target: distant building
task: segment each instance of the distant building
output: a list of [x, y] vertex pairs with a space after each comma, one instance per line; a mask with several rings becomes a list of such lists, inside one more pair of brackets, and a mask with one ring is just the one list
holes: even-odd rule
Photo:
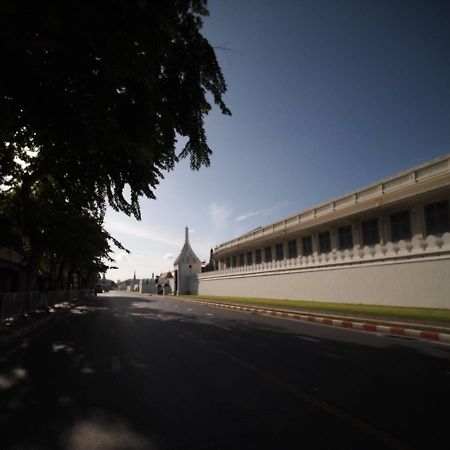
[[189, 242], [189, 231], [187, 227], [185, 229], [185, 242], [179, 255], [174, 262], [174, 290], [176, 294], [196, 294], [198, 291], [198, 283], [197, 276], [202, 270], [202, 264], [200, 260], [196, 255], [192, 249]]
[[129, 286], [129, 290], [134, 292], [139, 290], [139, 285], [140, 279], [139, 281], [136, 277], [136, 272], [134, 272], [134, 275], [132, 280]]
[[207, 272], [215, 270], [215, 264], [213, 254], [213, 249], [210, 250], [210, 256], [209, 261], [207, 264], [206, 261], [202, 262], [202, 272]]
[[117, 289], [120, 290], [135, 291], [139, 291], [139, 288], [140, 280], [135, 277], [135, 274], [133, 278], [134, 279], [127, 279], [123, 281], [118, 282], [117, 285]]
[[118, 279], [117, 285], [117, 289], [122, 291], [127, 290], [129, 285], [130, 285], [131, 279], [126, 279], [128, 280], [120, 281]]
[[161, 273], [157, 281], [157, 288], [158, 294], [165, 295], [169, 295], [174, 293], [175, 287], [175, 281], [172, 272], [168, 271], [168, 272]]
[[157, 281], [152, 273], [152, 277], [148, 279], [141, 279], [139, 285], [139, 292], [142, 293], [157, 294]]
[[97, 284], [99, 284], [101, 287], [103, 292], [108, 292], [108, 291], [116, 286], [116, 282], [115, 284], [114, 281], [108, 279], [107, 280], [105, 275], [104, 273], [101, 279]]
[[[214, 270], [202, 273], [196, 268], [192, 271], [198, 274], [198, 293], [208, 295], [274, 298], [391, 305], [450, 308], [450, 154], [391, 177], [265, 226], [258, 228], [215, 247], [212, 257]], [[187, 239], [177, 263], [180, 293], [197, 291], [192, 277], [185, 286], [182, 275], [196, 257], [190, 249]]]

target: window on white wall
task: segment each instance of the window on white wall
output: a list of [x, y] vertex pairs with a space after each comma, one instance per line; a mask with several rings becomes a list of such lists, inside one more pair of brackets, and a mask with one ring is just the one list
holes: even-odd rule
[[427, 235], [433, 234], [435, 235], [442, 234], [446, 232], [450, 231], [450, 219], [449, 202], [445, 200], [426, 205], [424, 208], [424, 212], [426, 231]]
[[264, 252], [264, 256], [265, 262], [271, 262], [272, 260], [272, 250], [270, 246], [269, 247], [265, 247]]
[[239, 266], [243, 266], [245, 265], [244, 254], [240, 254], [239, 257]]
[[253, 263], [253, 256], [252, 252], [247, 252], [247, 265], [252, 265]]
[[404, 211], [390, 215], [391, 231], [391, 235], [392, 241], [396, 241], [403, 240], [411, 238], [411, 230], [410, 215], [409, 211]]
[[352, 225], [342, 227], [338, 228], [339, 250], [351, 249], [353, 246]]
[[255, 252], [255, 262], [256, 264], [260, 264], [262, 261], [261, 249], [257, 249]]
[[329, 253], [331, 250], [331, 242], [330, 233], [331, 232], [327, 231], [325, 232], [319, 233], [318, 237], [319, 239], [319, 251], [322, 253]]
[[302, 252], [303, 256], [308, 256], [312, 254], [312, 236], [307, 236], [302, 238]]
[[297, 256], [297, 241], [295, 240], [291, 240], [289, 241], [288, 242], [288, 258], [296, 258]]
[[380, 240], [379, 235], [378, 219], [375, 218], [361, 222], [362, 240], [363, 246], [370, 246], [378, 244]]
[[284, 253], [283, 244], [282, 243], [276, 244], [275, 250], [276, 248], [276, 260], [279, 260], [277, 261], [284, 259]]

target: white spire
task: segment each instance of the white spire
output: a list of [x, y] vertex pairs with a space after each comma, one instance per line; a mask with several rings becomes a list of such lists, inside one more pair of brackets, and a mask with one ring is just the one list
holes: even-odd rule
[[200, 261], [198, 257], [195, 254], [190, 245], [189, 240], [189, 230], [187, 226], [185, 229], [185, 242], [181, 251], [179, 255], [175, 260], [173, 264], [178, 265], [179, 263], [190, 264], [195, 263], [199, 263]]

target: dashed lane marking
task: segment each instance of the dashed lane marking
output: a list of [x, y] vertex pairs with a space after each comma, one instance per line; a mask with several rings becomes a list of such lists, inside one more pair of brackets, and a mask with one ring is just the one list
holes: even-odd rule
[[320, 340], [318, 339], [313, 338], [305, 336], [301, 336], [297, 335], [296, 337], [300, 339], [312, 342], [320, 342]]

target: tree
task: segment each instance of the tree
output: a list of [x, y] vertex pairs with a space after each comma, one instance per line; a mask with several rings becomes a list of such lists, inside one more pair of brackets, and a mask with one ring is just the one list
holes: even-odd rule
[[[203, 120], [211, 108], [211, 100], [226, 114], [230, 114], [222, 99], [226, 85], [213, 49], [201, 33], [202, 19], [207, 13], [206, 0], [102, 0], [91, 2], [80, 0], [36, 2], [5, 0], [0, 4], [0, 38], [4, 68], [0, 75], [0, 184], [20, 202], [21, 226], [29, 237], [31, 253], [35, 251], [39, 260], [39, 234], [33, 207], [36, 191], [47, 185], [72, 207], [102, 220], [107, 202], [116, 210], [140, 218], [139, 199], [143, 196], [154, 199], [154, 190], [165, 170], [170, 170], [180, 158], [189, 158], [192, 170], [208, 164], [211, 152], [206, 139]], [[176, 146], [179, 136], [187, 142], [177, 155]], [[49, 201], [47, 210], [56, 213], [49, 198], [41, 197], [40, 201]]]
[[24, 286], [31, 288], [36, 286], [39, 270], [41, 280], [47, 289], [59, 289], [68, 287], [74, 274], [83, 287], [87, 287], [98, 272], [104, 270], [104, 261], [110, 261], [111, 242], [124, 251], [124, 247], [103, 229], [103, 217], [95, 211], [90, 211], [66, 200], [66, 196], [46, 178], [36, 183], [27, 202], [30, 217], [25, 227], [21, 202], [14, 198], [19, 194], [13, 190], [3, 195], [0, 204], [0, 223], [8, 232], [0, 236], [0, 245], [21, 250], [25, 256], [25, 273]]

